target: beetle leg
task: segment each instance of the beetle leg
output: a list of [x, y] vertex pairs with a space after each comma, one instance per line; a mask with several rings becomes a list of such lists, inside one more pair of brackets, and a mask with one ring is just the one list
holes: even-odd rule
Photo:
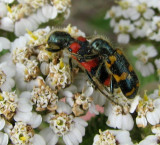
[[102, 94], [112, 102], [121, 106], [121, 105], [116, 102], [115, 101], [111, 99], [111, 98], [115, 97], [109, 92], [108, 88], [107, 90], [105, 89], [107, 91], [108, 95], [100, 88], [92, 78], [88, 71], [85, 71], [88, 76], [88, 77], [91, 82], [95, 87], [95, 90], [97, 88]]
[[97, 58], [99, 55], [100, 54], [94, 54], [92, 55], [85, 55], [83, 56], [85, 60]]
[[47, 51], [55, 53], [53, 52], [58, 52], [62, 49], [58, 49], [46, 48]]
[[113, 95], [114, 91], [114, 88], [117, 88], [118, 86], [116, 81], [114, 77], [112, 75], [110, 86], [110, 91]]
[[114, 83], [113, 76], [112, 76], [110, 84], [110, 91], [113, 95], [114, 89]]
[[71, 82], [73, 82], [73, 72], [71, 71], [73, 71], [72, 58], [70, 56], [69, 61], [69, 63], [71, 75]]

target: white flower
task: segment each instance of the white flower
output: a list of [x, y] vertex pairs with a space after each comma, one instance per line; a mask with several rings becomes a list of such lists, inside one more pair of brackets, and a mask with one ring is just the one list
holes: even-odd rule
[[118, 42], [121, 43], [128, 43], [130, 39], [130, 35], [129, 34], [135, 30], [133, 29], [135, 29], [133, 24], [131, 24], [131, 21], [127, 20], [125, 20], [121, 19], [119, 23], [116, 25], [115, 25], [114, 29], [114, 33], [119, 33], [118, 36]]
[[43, 6], [42, 10], [42, 14], [49, 19], [53, 19], [56, 18], [57, 14], [57, 10], [54, 6], [48, 5], [44, 5], [46, 6]]
[[51, 62], [49, 65], [49, 73], [46, 79], [46, 83], [54, 90], [57, 89], [64, 88], [69, 84], [71, 83], [71, 75], [69, 65], [64, 63], [62, 59], [60, 59], [60, 62], [55, 65]]
[[65, 104], [61, 102], [59, 102], [58, 106], [57, 113], [51, 113], [47, 115], [47, 121], [50, 125], [50, 128], [47, 128], [41, 131], [40, 133], [44, 138], [46, 141], [47, 145], [54, 145], [57, 143], [59, 136], [62, 136], [64, 141], [66, 145], [72, 145], [70, 144], [77, 145], [82, 142], [82, 136], [84, 136], [85, 132], [85, 128], [87, 125], [87, 123], [83, 120], [82, 119], [77, 117], [73, 117], [73, 115], [71, 115], [71, 108]]
[[79, 36], [85, 37], [85, 33], [80, 30], [75, 26], [70, 27], [72, 26], [70, 25], [68, 25], [65, 29], [64, 27], [64, 31], [68, 32], [71, 36], [77, 38]]
[[155, 63], [157, 70], [158, 76], [160, 76], [160, 59], [155, 59]]
[[136, 64], [135, 65], [138, 71], [140, 71], [143, 77], [149, 76], [149, 75], [153, 74], [155, 70], [153, 64], [151, 63], [150, 62], [145, 64], [141, 61], [136, 61]]
[[14, 126], [10, 129], [9, 134], [11, 140], [13, 144], [26, 144], [41, 145], [46, 145], [45, 141], [42, 137], [42, 136], [39, 135], [34, 133], [34, 132], [33, 128], [29, 125], [25, 123], [20, 121], [21, 122], [16, 122]]
[[153, 1], [148, 0], [148, 3], [147, 3], [149, 7], [158, 8], [159, 11], [160, 9], [160, 1], [156, 0], [151, 0]]
[[155, 64], [158, 70], [159, 68], [160, 70], [160, 59], [155, 59]]
[[159, 101], [160, 103], [160, 99], [157, 95], [157, 98], [153, 99], [152, 99], [146, 95], [146, 91], [144, 97], [144, 98], [140, 100], [139, 104], [138, 104], [137, 108], [136, 112], [137, 110], [138, 116], [136, 118], [136, 122], [138, 127], [144, 127], [142, 128], [146, 127], [148, 121], [151, 125], [154, 125], [159, 124], [160, 120], [160, 114], [159, 116], [160, 112], [160, 108]]
[[31, 93], [26, 91], [27, 92], [22, 92], [19, 97], [17, 110], [15, 115], [14, 117], [15, 121], [22, 121], [30, 125], [34, 128], [36, 128], [41, 124], [42, 120], [42, 119], [41, 115], [36, 114], [38, 113], [32, 112], [33, 105], [32, 107], [31, 97]]
[[10, 42], [7, 38], [1, 37], [0, 37], [0, 52], [4, 49], [10, 49], [11, 45], [10, 47], [11, 44]]
[[1, 7], [0, 12], [0, 18], [1, 18], [7, 15], [7, 8], [5, 4], [1, 2], [0, 3], [0, 9]]
[[135, 50], [133, 52], [134, 57], [135, 56], [144, 63], [147, 63], [149, 58], [155, 57], [158, 53], [157, 52], [157, 51], [154, 46], [150, 46], [146, 47], [148, 46], [142, 44], [142, 45]]
[[105, 131], [100, 131], [100, 135], [96, 135], [94, 138], [94, 140], [93, 145], [117, 145], [117, 141], [119, 145], [133, 145], [133, 143], [132, 142], [128, 131], [118, 130], [107, 130]]
[[31, 93], [31, 100], [33, 104], [34, 106], [35, 104], [36, 110], [37, 111], [43, 111], [47, 109], [47, 110], [52, 111], [56, 110], [57, 108], [57, 104], [58, 100], [57, 91], [53, 91], [50, 87], [46, 85], [42, 77], [41, 79], [39, 76], [38, 81], [38, 86], [35, 86]]
[[[69, 0], [65, 1], [61, 0], [57, 0], [49, 2], [45, 0], [33, 0], [35, 1], [29, 0], [19, 0], [18, 3], [15, 4], [10, 6], [8, 4], [6, 8], [4, 3], [3, 5], [1, 2], [1, 14], [0, 14], [2, 18], [1, 20], [0, 27], [1, 29], [13, 32], [18, 36], [24, 35], [26, 32], [26, 30], [28, 30], [32, 31], [37, 29], [40, 24], [48, 22], [51, 20], [55, 19], [55, 18], [60, 16], [61, 17], [67, 18], [69, 16], [70, 12], [69, 7], [70, 9], [71, 1]], [[58, 13], [63, 13], [63, 15], [58, 15]]]
[[[25, 78], [24, 69], [25, 71], [25, 66], [23, 64], [17, 63], [16, 66], [16, 79], [15, 77], [16, 81], [16, 84], [19, 89], [23, 91], [26, 90], [32, 90], [35, 85], [37, 84], [37, 80], [36, 79], [28, 81], [27, 83], [24, 78]], [[29, 76], [28, 74], [26, 77]], [[31, 73], [33, 71], [32, 69]]]
[[137, 16], [140, 17], [141, 16], [142, 18], [142, 16], [146, 19], [151, 19], [155, 13], [153, 9], [148, 7], [147, 2], [144, 0], [138, 0], [134, 2], [132, 2], [133, 7], [137, 10], [137, 13], [138, 11]]
[[118, 105], [114, 105], [114, 104], [108, 102], [107, 108], [106, 106], [104, 111], [106, 116], [107, 115], [108, 116], [107, 125], [111, 127], [125, 130], [130, 130], [132, 129], [134, 124], [132, 116], [131, 116], [127, 110], [125, 113], [125, 111], [122, 107]]
[[13, 64], [8, 62], [4, 62], [0, 64], [0, 77], [1, 75], [0, 80], [0, 87], [2, 91], [11, 91], [11, 89], [15, 86], [15, 82], [13, 78], [15, 75], [15, 68]]
[[133, 38], [136, 38], [141, 37], [142, 38], [147, 36], [147, 31], [150, 30], [151, 24], [151, 22], [149, 21], [147, 21], [142, 18], [138, 20], [133, 23], [135, 27], [135, 29], [132, 33]]
[[18, 107], [18, 98], [16, 94], [14, 93], [16, 92], [6, 92], [2, 91], [4, 92], [0, 93], [0, 114], [4, 116], [6, 120], [9, 120], [15, 115], [17, 107]]
[[94, 103], [95, 104], [99, 104], [97, 105], [103, 106], [106, 102], [107, 98], [101, 93], [97, 90], [94, 90], [93, 94], [92, 95]]
[[8, 31], [13, 32], [14, 28], [14, 24], [12, 20], [11, 19], [7, 17], [3, 17], [1, 20], [0, 29], [2, 29]]
[[159, 141], [159, 137], [154, 135], [150, 135], [148, 136], [137, 145], [158, 145]]
[[160, 124], [156, 124], [158, 125], [152, 126], [152, 133], [157, 134], [155, 135], [160, 135]]
[[8, 145], [8, 142], [9, 138], [7, 134], [6, 133], [0, 132], [0, 141], [1, 145]]
[[0, 116], [1, 114], [0, 119], [0, 130], [1, 130], [5, 127], [8, 122], [7, 121], [11, 120], [15, 114], [16, 112], [18, 102], [18, 98], [16, 94], [14, 93], [16, 92], [6, 92], [2, 91], [4, 92], [0, 93]]
[[10, 3], [14, 2], [14, 0], [0, 0], [5, 3]]
[[38, 25], [37, 24], [32, 22], [33, 21], [29, 21], [28, 19], [21, 19], [21, 20], [15, 23], [15, 33], [17, 36], [21, 36], [21, 35], [25, 34], [27, 29], [33, 31], [34, 30], [34, 26], [36, 26], [37, 29], [38, 27]]
[[108, 11], [107, 12], [105, 16], [105, 19], [112, 18], [112, 19], [115, 18], [122, 16], [122, 11], [121, 7], [117, 6], [112, 6], [110, 10]]
[[71, 7], [71, 0], [53, 0], [55, 1], [51, 1], [51, 2], [56, 8], [59, 14], [60, 13], [67, 11], [67, 9]]
[[[93, 92], [93, 88], [90, 86], [86, 86], [86, 84], [81, 92], [77, 92], [73, 93], [70, 91], [69, 90], [75, 91], [71, 89], [75, 87], [73, 86], [69, 86], [71, 87], [67, 88], [63, 91], [63, 95], [66, 97], [66, 101], [72, 108], [72, 110], [75, 116], [80, 116], [87, 112], [88, 110], [88, 108], [91, 113], [93, 113], [98, 114], [97, 109], [96, 111], [95, 106], [93, 102], [93, 98], [92, 96]], [[76, 87], [75, 88], [76, 90]]]

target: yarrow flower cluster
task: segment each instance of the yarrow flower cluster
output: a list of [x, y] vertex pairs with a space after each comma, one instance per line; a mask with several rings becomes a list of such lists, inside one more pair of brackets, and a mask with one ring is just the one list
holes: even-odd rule
[[105, 19], [111, 18], [110, 26], [114, 28], [114, 33], [118, 34], [118, 42], [121, 43], [127, 43], [130, 41], [130, 37], [135, 38], [133, 39], [140, 38], [147, 38], [151, 40], [159, 41], [159, 22], [160, 18], [158, 14], [158, 13], [160, 10], [159, 1], [157, 0], [152, 1], [152, 2], [148, 0], [119, 0], [121, 1], [116, 1], [117, 5], [118, 6], [112, 6], [112, 7], [106, 14]]
[[72, 0], [66, 0], [65, 2], [62, 0], [49, 0], [51, 1], [43, 0], [33, 0], [35, 1], [27, 0], [20, 0], [16, 1], [12, 0], [10, 1], [6, 0], [2, 0], [0, 3], [1, 10], [0, 11], [0, 29], [2, 29], [8, 31], [13, 32], [18, 36], [25, 34], [26, 30], [28, 30], [32, 31], [37, 29], [41, 24], [48, 23], [50, 21], [54, 21], [61, 13], [63, 18], [67, 19], [70, 13], [71, 1]]
[[[71, 144], [78, 144], [82, 142], [82, 137], [84, 136], [87, 123], [77, 116], [81, 116], [85, 114], [88, 110], [91, 105], [91, 103], [96, 113], [94, 104], [91, 96], [93, 92], [93, 88], [88, 86], [90, 90], [89, 93], [83, 89], [78, 91], [76, 82], [72, 90], [70, 85], [73, 80], [74, 75], [78, 74], [78, 68], [73, 69], [73, 74], [72, 78], [70, 70], [68, 63], [69, 60], [68, 55], [65, 51], [54, 54], [45, 50], [48, 46], [47, 41], [48, 36], [52, 30], [48, 27], [33, 32], [29, 31], [25, 35], [18, 38], [10, 44], [11, 50], [10, 48], [11, 53], [7, 53], [2, 57], [0, 66], [1, 70], [1, 90], [3, 91], [0, 95], [0, 108], [1, 116], [0, 120], [1, 126], [1, 130], [4, 129], [4, 132], [2, 132], [1, 140], [4, 140], [5, 145], [9, 142], [16, 144], [33, 144], [37, 145], [41, 142], [42, 145], [48, 144], [46, 143], [50, 141], [52, 145], [57, 144], [59, 136], [62, 136], [65, 143], [69, 145]], [[79, 105], [83, 105], [84, 112], [77, 115], [71, 108], [77, 109], [67, 102], [67, 97], [66, 93], [61, 93], [67, 91], [71, 94], [83, 95], [77, 100], [82, 101]], [[71, 27], [70, 25], [62, 30], [74, 35], [75, 37], [84, 36], [84, 33], [79, 30], [75, 27]], [[41, 130], [40, 133], [42, 135], [35, 134], [35, 129], [39, 127], [42, 122], [42, 117], [48, 123], [49, 127]], [[62, 98], [66, 98], [66, 103], [61, 102], [60, 99]], [[15, 92], [5, 92], [10, 91], [14, 88]], [[14, 125], [10, 121], [14, 118]], [[86, 100], [85, 102], [85, 97], [90, 97]], [[47, 111], [47, 115], [44, 116], [45, 112]], [[49, 132], [50, 139], [49, 137], [47, 132]], [[9, 57], [9, 60], [5, 60]], [[16, 82], [16, 88], [14, 87]], [[78, 80], [82, 78], [78, 78]], [[19, 93], [18, 95], [17, 90]]]
[[158, 55], [157, 51], [154, 46], [147, 46], [142, 44], [140, 47], [133, 51], [133, 55], [139, 59], [137, 60], [135, 65], [138, 71], [140, 71], [142, 75], [143, 76], [145, 77], [150, 75], [154, 73], [155, 71], [154, 66], [150, 61], [149, 63], [149, 59], [153, 58]]

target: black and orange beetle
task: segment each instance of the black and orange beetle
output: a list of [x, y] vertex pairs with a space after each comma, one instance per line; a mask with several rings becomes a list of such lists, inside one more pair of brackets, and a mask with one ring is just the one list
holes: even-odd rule
[[[137, 93], [139, 85], [139, 82], [137, 77], [132, 67], [128, 62], [124, 56], [121, 50], [118, 49], [114, 50], [109, 43], [101, 38], [97, 38], [92, 41], [91, 43], [85, 38], [81, 36], [76, 39], [66, 32], [60, 31], [56, 31], [52, 33], [51, 33], [48, 39], [48, 44], [49, 48], [47, 48], [48, 51], [53, 52], [57, 52], [66, 48], [71, 55], [70, 64], [72, 70], [72, 59], [75, 59], [81, 67], [82, 68], [83, 68], [92, 84], [103, 94], [107, 97], [112, 94], [113, 94], [114, 88], [120, 87], [124, 95], [125, 96], [130, 99], [135, 97]], [[110, 86], [110, 91], [106, 88]], [[106, 89], [107, 93], [102, 90]]]
[[129, 63], [125, 57], [123, 53], [120, 49], [113, 49], [109, 42], [106, 40], [102, 38], [97, 38], [93, 40], [90, 45], [94, 51], [95, 54], [95, 52], [98, 53], [102, 57], [106, 65], [117, 84], [121, 89], [124, 95], [125, 96], [130, 99], [134, 98], [138, 91], [139, 85], [139, 81], [137, 76], [133, 69], [133, 68]]

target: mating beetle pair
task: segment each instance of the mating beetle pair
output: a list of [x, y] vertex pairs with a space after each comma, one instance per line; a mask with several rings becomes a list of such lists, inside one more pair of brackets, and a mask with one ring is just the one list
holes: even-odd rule
[[[127, 60], [120, 49], [113, 49], [113, 48], [108, 41], [102, 38], [96, 38], [91, 42], [90, 42], [85, 38], [81, 36], [75, 39], [69, 33], [62, 31], [56, 31], [52, 33], [51, 33], [48, 39], [48, 44], [49, 48], [47, 48], [47, 50], [54, 53], [62, 50], [66, 48], [71, 55], [70, 61], [71, 70], [72, 68], [72, 59], [75, 59], [78, 63], [84, 70], [88, 76], [88, 77], [91, 82], [100, 92], [106, 96], [109, 94], [113, 94], [114, 88], [120, 87], [120, 88], [124, 95], [125, 96], [130, 99], [134, 98], [137, 93], [139, 86], [139, 82], [137, 77], [132, 67]], [[103, 90], [104, 89], [106, 90], [108, 94], [106, 94]], [[110, 86], [110, 91], [106, 88]]]

